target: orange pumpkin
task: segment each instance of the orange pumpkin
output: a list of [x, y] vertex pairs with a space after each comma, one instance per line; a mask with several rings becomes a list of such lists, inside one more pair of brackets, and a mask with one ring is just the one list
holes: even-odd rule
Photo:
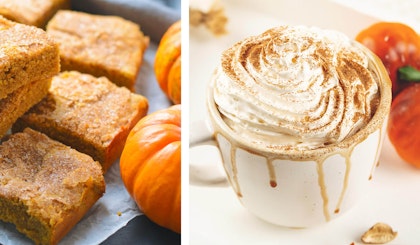
[[125, 146], [120, 159], [120, 166], [121, 176], [126, 189], [146, 216], [159, 225], [181, 234], [181, 105], [174, 105], [168, 108], [160, 110], [146, 116], [139, 121], [131, 131], [127, 138]]
[[174, 104], [181, 104], [181, 22], [177, 21], [169, 27], [167, 31], [164, 34], [159, 44], [158, 48], [156, 52], [154, 68], [157, 81], [159, 85], [162, 90]]

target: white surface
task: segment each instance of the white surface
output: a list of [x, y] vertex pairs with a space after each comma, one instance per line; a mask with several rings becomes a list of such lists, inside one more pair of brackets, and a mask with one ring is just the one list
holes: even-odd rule
[[403, 22], [411, 26], [418, 31], [420, 31], [420, 15], [418, 11], [420, 8], [420, 1], [416, 0], [405, 0], [401, 1], [391, 0], [354, 0], [350, 1], [346, 0], [333, 0], [333, 1], [341, 4], [347, 6], [356, 10], [378, 18], [385, 21], [394, 21]]
[[[371, 189], [366, 190], [367, 197], [357, 204], [357, 206], [341, 217], [325, 225], [308, 229], [291, 229], [271, 225], [256, 218], [241, 206], [231, 187], [207, 187], [190, 185], [189, 192], [190, 199], [189, 208], [190, 244], [333, 244], [361, 244], [360, 237], [366, 230], [377, 222], [386, 222], [399, 232], [397, 238], [389, 244], [418, 244], [420, 233], [417, 229], [420, 218], [420, 196], [417, 192], [420, 188], [420, 171], [403, 162], [397, 155], [386, 138], [380, 158], [380, 164], [373, 176]], [[205, 118], [205, 108], [204, 103], [205, 89], [213, 70], [216, 66], [220, 53], [235, 42], [247, 36], [260, 33], [273, 26], [281, 23], [314, 25], [326, 28], [332, 28], [344, 32], [352, 38], [358, 31], [378, 20], [373, 18], [327, 1], [307, 1], [299, 0], [290, 2], [273, 0], [262, 1], [247, 5], [244, 1], [232, 0], [224, 2], [229, 20], [228, 35], [216, 38], [201, 28], [190, 28], [190, 102], [189, 109], [191, 122]], [[217, 160], [215, 156], [201, 151], [198, 157], [209, 163]], [[189, 160], [193, 161], [195, 157], [192, 153]]]

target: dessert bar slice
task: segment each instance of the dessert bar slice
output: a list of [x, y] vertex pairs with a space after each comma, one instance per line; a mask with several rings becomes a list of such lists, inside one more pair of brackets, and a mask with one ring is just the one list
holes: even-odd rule
[[17, 229], [38, 244], [57, 244], [85, 214], [91, 207], [105, 192], [105, 184], [100, 165], [90, 157], [49, 138], [43, 134], [26, 128], [23, 132], [12, 135], [0, 145], [0, 220], [14, 223]]
[[127, 88], [117, 86], [104, 77], [97, 78], [90, 75], [74, 71], [70, 72], [64, 72], [54, 77], [48, 95], [39, 103], [18, 120], [13, 127], [13, 131], [18, 131], [28, 127], [38, 130], [59, 141], [91, 156], [101, 163], [105, 172], [120, 156], [129, 132], [138, 120], [147, 114], [148, 102], [146, 98], [138, 94], [131, 93]]
[[11, 128], [14, 122], [34, 105], [41, 101], [47, 94], [51, 83], [51, 78], [32, 82], [24, 85], [7, 96], [6, 98], [0, 99], [0, 138], [4, 136], [7, 131]]
[[144, 53], [149, 43], [149, 38], [144, 36], [137, 24], [116, 16], [102, 16], [67, 10], [60, 10], [47, 25], [47, 32], [59, 43], [60, 47], [61, 62], [62, 70], [76, 70], [83, 73], [87, 73], [97, 77], [104, 76], [113, 82], [120, 86], [125, 86], [134, 92], [134, 86], [142, 61]]
[[59, 9], [68, 8], [70, 7], [70, 0], [0, 0], [0, 14], [9, 19], [23, 24], [31, 25], [39, 27], [44, 27], [48, 21]]
[[60, 61], [58, 45], [52, 39], [47, 36], [46, 32], [41, 29], [31, 26], [16, 23], [8, 20], [0, 16], [0, 99], [7, 97], [7, 95], [22, 86], [32, 82], [50, 78], [55, 75], [60, 71]]

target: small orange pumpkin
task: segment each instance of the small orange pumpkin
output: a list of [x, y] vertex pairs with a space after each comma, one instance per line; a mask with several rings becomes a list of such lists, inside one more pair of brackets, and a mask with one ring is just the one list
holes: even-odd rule
[[181, 234], [181, 105], [174, 105], [168, 108], [160, 110], [146, 116], [139, 121], [131, 131], [127, 138], [125, 146], [120, 159], [120, 166], [121, 176], [126, 189], [146, 216], [159, 225]]
[[154, 67], [156, 78], [159, 85], [162, 90], [174, 104], [181, 104], [181, 22], [177, 21], [170, 26], [161, 39], [157, 51], [156, 51]]

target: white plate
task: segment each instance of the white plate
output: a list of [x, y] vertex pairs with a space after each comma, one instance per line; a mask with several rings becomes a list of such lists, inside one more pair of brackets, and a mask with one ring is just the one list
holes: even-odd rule
[[[372, 188], [367, 190], [366, 197], [351, 211], [323, 226], [307, 229], [291, 229], [268, 224], [256, 218], [242, 207], [230, 187], [209, 187], [190, 185], [189, 192], [190, 199], [189, 208], [190, 244], [323, 244], [361, 244], [360, 236], [375, 223], [382, 222], [390, 224], [398, 233], [397, 239], [388, 244], [417, 244], [420, 239], [420, 234], [417, 227], [420, 222], [420, 171], [403, 162], [397, 155], [387, 138], [382, 151], [379, 165], [372, 179]], [[353, 38], [357, 32], [378, 20], [329, 1], [305, 1], [301, 0], [291, 1], [268, 0], [264, 1], [247, 1], [232, 0], [223, 2], [229, 18], [228, 35], [216, 38], [210, 34], [203, 28], [190, 28], [190, 101], [189, 106], [191, 123], [205, 118], [205, 89], [222, 51], [246, 36], [258, 34], [271, 27], [281, 24], [304, 24], [339, 30]], [[199, 153], [190, 155], [191, 162], [198, 156], [208, 162], [217, 161], [214, 153], [201, 150]]]

